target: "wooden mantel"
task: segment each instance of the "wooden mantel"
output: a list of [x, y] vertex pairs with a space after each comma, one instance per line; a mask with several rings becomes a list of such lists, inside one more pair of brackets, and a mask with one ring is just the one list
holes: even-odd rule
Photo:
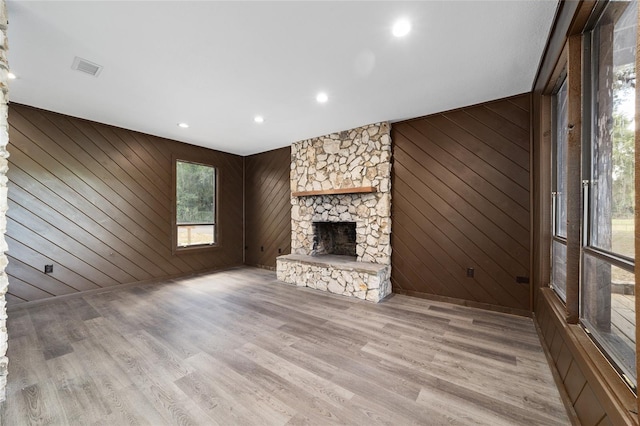
[[336, 188], [324, 190], [300, 191], [296, 192], [292, 192], [292, 197], [299, 197], [319, 195], [329, 195], [344, 194], [367, 193], [372, 193], [377, 192], [375, 187], [371, 186], [367, 186], [365, 187], [343, 188]]

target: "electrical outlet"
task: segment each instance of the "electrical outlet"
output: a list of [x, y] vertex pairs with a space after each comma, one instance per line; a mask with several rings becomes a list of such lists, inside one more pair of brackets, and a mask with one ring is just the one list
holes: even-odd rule
[[260, 248], [261, 252], [265, 251], [264, 250], [264, 248], [262, 245]]
[[53, 273], [53, 265], [45, 265], [44, 268], [44, 273], [47, 274]]
[[474, 276], [474, 268], [467, 268], [466, 272], [466, 276], [470, 278], [473, 278]]
[[282, 249], [280, 248], [278, 248], [278, 254], [281, 254], [282, 253]]

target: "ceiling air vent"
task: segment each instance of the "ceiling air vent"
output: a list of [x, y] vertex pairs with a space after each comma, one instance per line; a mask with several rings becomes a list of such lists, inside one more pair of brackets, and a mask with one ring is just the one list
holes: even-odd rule
[[78, 57], [75, 57], [72, 65], [72, 69], [77, 70], [90, 75], [97, 77], [100, 73], [102, 71], [103, 67], [99, 65]]

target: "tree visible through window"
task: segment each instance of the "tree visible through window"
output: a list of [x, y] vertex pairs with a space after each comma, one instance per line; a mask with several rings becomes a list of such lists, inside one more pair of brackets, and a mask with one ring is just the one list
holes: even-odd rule
[[636, 361], [634, 247], [634, 214], [635, 130], [636, 74], [637, 2], [621, 2], [609, 2], [592, 33], [592, 125], [590, 155], [591, 169], [589, 198], [588, 241], [583, 249], [581, 299], [581, 320], [604, 352], [632, 386], [637, 384]]
[[215, 232], [215, 211], [216, 171], [214, 167], [206, 165], [182, 161], [176, 161], [176, 209], [177, 247], [184, 247], [202, 245], [211, 245], [216, 243]]
[[553, 142], [554, 146], [553, 159], [555, 174], [554, 184], [553, 215], [552, 271], [551, 284], [562, 300], [566, 302], [566, 255], [567, 249], [566, 245], [567, 229], [567, 161], [568, 139], [567, 129], [568, 123], [568, 106], [567, 79], [565, 78], [553, 98], [553, 121], [554, 127]]

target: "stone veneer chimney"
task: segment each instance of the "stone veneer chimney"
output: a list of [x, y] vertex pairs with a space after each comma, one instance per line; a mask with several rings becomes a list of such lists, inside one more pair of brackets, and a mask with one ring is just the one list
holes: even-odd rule
[[[279, 280], [298, 285], [376, 302], [380, 301], [390, 293], [391, 249], [390, 239], [391, 229], [391, 144], [389, 123], [383, 122], [294, 143], [291, 150], [291, 196], [292, 254], [278, 257], [276, 272]], [[335, 256], [314, 256], [314, 224], [318, 222], [354, 222], [356, 235], [356, 259]]]
[[6, 324], [6, 302], [5, 295], [8, 289], [8, 278], [5, 272], [7, 261], [6, 252], [8, 248], [4, 237], [6, 230], [7, 190], [8, 151], [7, 153], [8, 135], [8, 75], [9, 69], [6, 55], [8, 47], [7, 42], [7, 27], [8, 23], [5, 0], [0, 0], [0, 117], [0, 403], [6, 399], [6, 391], [8, 359], [6, 355], [8, 342], [8, 336]]

